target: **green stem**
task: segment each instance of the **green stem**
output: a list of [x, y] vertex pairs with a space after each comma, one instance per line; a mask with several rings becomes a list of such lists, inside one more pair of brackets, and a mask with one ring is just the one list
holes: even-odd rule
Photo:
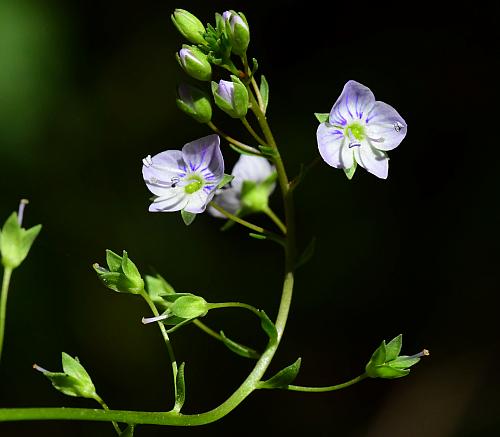
[[7, 305], [8, 293], [10, 282], [11, 277], [13, 269], [9, 267], [5, 267], [3, 275], [2, 286], [0, 300], [0, 361], [1, 359], [3, 347], [5, 326], [6, 316], [6, 309]]
[[[177, 399], [177, 376], [178, 368], [173, 349], [166, 329], [163, 323], [157, 321], [157, 324], [159, 327], [166, 346], [171, 364], [172, 372], [174, 387], [175, 399]], [[154, 303], [149, 296], [145, 290], [142, 290], [140, 294], [149, 306], [155, 317], [157, 317], [160, 315]], [[127, 423], [133, 423], [132, 421]]]
[[310, 170], [312, 170], [317, 164], [321, 162], [322, 158], [320, 156], [316, 156], [308, 165], [302, 168], [299, 174], [295, 179], [290, 182], [290, 190], [294, 190], [301, 182]]
[[229, 307], [246, 309], [256, 314], [260, 318], [260, 314], [259, 310], [252, 306], [248, 304], [237, 302], [224, 302], [222, 303], [210, 303], [208, 304], [210, 309], [231, 308]]
[[223, 337], [217, 332], [196, 318], [193, 322], [198, 328], [210, 336], [214, 338], [219, 341], [223, 342]]
[[[100, 396], [96, 394], [96, 395], [94, 398], [102, 407], [105, 411], [109, 412], [110, 410], [106, 403], [104, 401]], [[117, 423], [118, 422], [113, 421], [111, 422], [114, 428], [118, 435], [119, 437], [121, 434], [121, 430]]]
[[209, 206], [211, 206], [222, 214], [229, 219], [256, 232], [261, 233], [270, 233], [261, 227], [253, 224], [227, 211], [215, 202], [210, 202]]
[[245, 153], [247, 153], [252, 155], [263, 156], [258, 150], [239, 141], [231, 137], [219, 129], [219, 128], [210, 121], [207, 124], [212, 130], [225, 139], [239, 150]]
[[268, 207], [262, 211], [279, 227], [282, 232], [286, 235], [287, 231], [287, 229], [285, 225], [277, 215]]
[[252, 127], [249, 123], [245, 116], [241, 120], [243, 124], [247, 130], [258, 143], [263, 146], [267, 146], [266, 141], [259, 136]]
[[358, 376], [344, 383], [339, 384], [331, 386], [321, 387], [308, 387], [293, 385], [289, 385], [284, 389], [294, 391], [315, 393], [322, 392], [327, 392], [339, 390], [353, 385], [367, 378], [369, 376], [365, 373]]
[[255, 80], [255, 79], [252, 75], [251, 83], [255, 92], [255, 94], [257, 98], [259, 106], [262, 112], [265, 113], [265, 105], [257, 83]]

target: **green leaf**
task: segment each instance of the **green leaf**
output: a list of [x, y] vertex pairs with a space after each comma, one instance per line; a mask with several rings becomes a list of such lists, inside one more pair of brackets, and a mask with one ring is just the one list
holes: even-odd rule
[[329, 117], [329, 113], [314, 113], [315, 116], [320, 123], [323, 123], [328, 121]]
[[268, 106], [269, 98], [269, 85], [264, 75], [261, 75], [260, 94], [261, 94], [264, 105], [263, 111], [265, 115]]
[[184, 372], [185, 364], [186, 363], [182, 362], [178, 369], [176, 380], [176, 390], [177, 388], [175, 403], [173, 410], [178, 413], [184, 405], [185, 399], [185, 381]]
[[164, 304], [164, 296], [175, 294], [175, 290], [173, 288], [164, 278], [157, 274], [156, 277], [148, 275], [145, 276], [146, 288], [148, 294], [152, 300], [156, 303]]
[[249, 236], [255, 239], [262, 240], [266, 240], [267, 238], [268, 237], [262, 234], [254, 233], [249, 233]]
[[186, 226], [188, 226], [192, 224], [196, 217], [196, 214], [186, 211], [184, 210], [185, 209], [181, 210], [181, 215], [184, 222]]
[[77, 357], [73, 358], [69, 355], [62, 351], [62, 365], [64, 373], [86, 383], [92, 384], [91, 378], [84, 368], [80, 363]]
[[256, 359], [260, 358], [260, 354], [255, 350], [244, 345], [238, 343], [230, 339], [225, 335], [223, 331], [220, 331], [220, 335], [222, 339], [223, 344], [224, 344], [233, 352], [243, 357], [247, 358]]
[[376, 377], [387, 379], [393, 379], [403, 377], [409, 374], [410, 370], [397, 369], [387, 365], [383, 365], [385, 366], [378, 366], [376, 369]]
[[302, 266], [308, 262], [312, 257], [314, 255], [316, 244], [316, 237], [313, 237], [305, 249], [300, 256], [296, 264], [296, 269]]
[[278, 334], [276, 328], [274, 324], [263, 310], [259, 310], [259, 316], [261, 320], [261, 326], [264, 331], [268, 336], [271, 344], [275, 344], [276, 343], [278, 338]]
[[120, 437], [133, 437], [134, 433], [135, 425], [131, 424], [129, 424], [126, 429], [122, 432], [121, 431]]
[[348, 179], [351, 180], [353, 177], [357, 168], [357, 162], [358, 161], [354, 160], [353, 166], [347, 169], [345, 168], [343, 169]]
[[399, 356], [394, 360], [389, 363], [390, 367], [400, 369], [406, 369], [414, 365], [419, 362], [421, 358], [419, 357], [403, 356]]
[[219, 189], [230, 183], [234, 178], [234, 176], [233, 175], [225, 174], [224, 175], [221, 181], [217, 186], [218, 190]]
[[134, 263], [130, 260], [126, 251], [123, 251], [122, 264], [121, 263], [122, 270], [125, 275], [133, 284], [139, 288], [142, 288], [143, 284], [144, 284], [140, 273], [138, 269]]
[[[259, 66], [258, 62], [256, 58], [252, 58], [252, 63], [251, 76], [253, 76], [256, 72], [257, 71]], [[241, 12], [240, 14], [242, 15]]]
[[301, 358], [298, 358], [294, 363], [278, 372], [278, 373], [269, 379], [265, 381], [261, 381], [258, 385], [258, 389], [267, 389], [284, 388], [294, 381], [299, 372], [301, 363]]
[[242, 155], [257, 156], [261, 156], [261, 154], [259, 153], [253, 153], [246, 150], [241, 149], [231, 143], [228, 143], [228, 144], [233, 150]]
[[122, 262], [122, 257], [112, 251], [108, 249], [106, 251], [106, 259], [108, 267], [111, 272], [117, 272], [120, 270]]
[[402, 345], [402, 334], [400, 334], [389, 342], [386, 346], [386, 356], [385, 361], [389, 362], [390, 361], [395, 360], [399, 355], [401, 351]]
[[385, 364], [386, 358], [386, 344], [384, 339], [379, 347], [375, 350], [365, 368], [367, 374], [371, 377], [378, 377], [377, 370], [376, 371], [377, 366], [381, 366], [381, 365]]
[[268, 157], [275, 158], [277, 155], [277, 153], [275, 149], [269, 146], [261, 146], [263, 145], [259, 146], [259, 149], [262, 153], [263, 154]]

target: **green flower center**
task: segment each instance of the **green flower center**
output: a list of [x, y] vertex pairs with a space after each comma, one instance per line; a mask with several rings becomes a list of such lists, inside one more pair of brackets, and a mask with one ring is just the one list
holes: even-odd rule
[[349, 130], [351, 134], [356, 140], [361, 141], [365, 138], [365, 131], [363, 126], [357, 122], [356, 122], [349, 124], [345, 129], [345, 133], [347, 137], [350, 137], [349, 132]]
[[203, 181], [200, 176], [196, 175], [191, 175], [187, 180], [193, 182], [191, 182], [185, 186], [184, 187], [185, 192], [189, 194], [192, 194], [199, 190], [203, 187]]

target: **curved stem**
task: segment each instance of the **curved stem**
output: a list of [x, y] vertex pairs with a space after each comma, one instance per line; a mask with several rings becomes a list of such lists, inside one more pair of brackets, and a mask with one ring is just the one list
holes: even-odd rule
[[256, 232], [261, 233], [269, 233], [265, 229], [259, 226], [253, 224], [229, 212], [216, 203], [214, 202], [210, 202], [209, 206], [211, 206], [222, 214], [229, 219]]
[[246, 309], [256, 314], [260, 318], [260, 314], [259, 310], [252, 306], [248, 304], [237, 302], [224, 302], [222, 303], [208, 303], [210, 309], [231, 308], [229, 307]]
[[339, 384], [331, 386], [321, 387], [308, 387], [293, 385], [289, 385], [284, 389], [294, 391], [315, 393], [322, 392], [327, 392], [339, 390], [353, 385], [367, 378], [369, 376], [365, 373], [358, 376], [344, 383]]
[[225, 139], [239, 150], [242, 152], [247, 153], [252, 155], [263, 156], [258, 150], [239, 141], [231, 137], [222, 131], [210, 121], [207, 124], [213, 131]]
[[[175, 400], [177, 397], [177, 376], [178, 368], [173, 349], [166, 329], [163, 323], [157, 322], [166, 346], [171, 364], [175, 396]], [[149, 306], [155, 317], [159, 317], [159, 313], [154, 303], [149, 296], [145, 290], [142, 290], [140, 294]]]
[[[109, 412], [110, 410], [106, 403], [104, 401], [100, 396], [96, 394], [96, 397], [94, 398], [101, 406], [104, 410]], [[119, 437], [121, 434], [121, 430], [117, 422], [113, 421], [111, 422], [114, 428], [118, 435]]]
[[262, 211], [279, 227], [282, 232], [286, 235], [287, 231], [287, 229], [285, 225], [277, 215], [268, 207]]
[[8, 293], [12, 272], [12, 268], [5, 266], [3, 275], [2, 286], [0, 300], [0, 361], [1, 359], [3, 347], [5, 326], [6, 316], [6, 309], [7, 305]]
[[302, 168], [298, 176], [291, 181], [290, 186], [290, 190], [294, 190], [301, 182], [310, 170], [314, 168], [317, 164], [321, 162], [322, 158], [318, 155], [306, 166], [302, 167]]
[[217, 340], [223, 342], [223, 337], [217, 332], [198, 319], [195, 319], [193, 322], [194, 325], [207, 334]]
[[252, 136], [260, 145], [267, 146], [267, 145], [264, 139], [261, 138], [255, 131], [249, 123], [245, 116], [241, 120], [243, 124], [247, 130]]

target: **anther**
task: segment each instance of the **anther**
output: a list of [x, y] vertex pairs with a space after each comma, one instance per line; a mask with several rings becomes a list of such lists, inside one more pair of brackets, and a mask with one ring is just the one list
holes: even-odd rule
[[180, 178], [176, 177], [172, 177], [171, 180], [171, 187], [174, 188], [176, 187], [176, 184], [180, 182]]
[[153, 165], [152, 159], [151, 155], [148, 155], [147, 157], [142, 160], [144, 166], [149, 167]]

